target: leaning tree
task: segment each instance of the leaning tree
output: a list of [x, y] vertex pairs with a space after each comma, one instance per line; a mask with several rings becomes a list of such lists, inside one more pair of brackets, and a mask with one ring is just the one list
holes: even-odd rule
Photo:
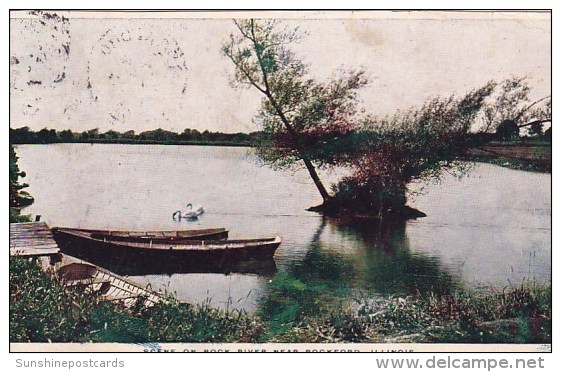
[[[467, 150], [474, 145], [472, 135], [479, 121], [479, 132], [500, 132], [513, 125], [518, 129], [525, 126], [535, 127], [551, 119], [551, 101], [548, 96], [533, 102], [528, 99], [530, 90], [526, 78], [511, 78], [499, 84], [491, 81], [465, 94], [429, 100], [420, 108], [382, 118], [372, 116], [362, 117], [357, 113], [357, 90], [366, 84], [365, 73], [361, 70], [347, 72], [321, 83], [311, 77], [305, 64], [290, 51], [290, 45], [299, 41], [301, 36], [297, 29], [284, 28], [275, 20], [258, 21], [250, 19], [234, 21], [237, 30], [223, 46], [223, 52], [235, 65], [234, 81], [241, 85], [257, 89], [264, 96], [256, 119], [267, 135], [268, 141], [257, 150], [261, 158], [274, 167], [287, 168], [303, 163], [324, 200], [323, 205], [315, 209], [328, 213], [340, 213], [345, 210], [353, 214], [377, 215], [381, 218], [386, 215], [409, 218], [420, 214], [406, 206], [408, 185], [415, 180], [439, 179], [445, 172], [463, 174], [467, 166], [463, 160]], [[334, 195], [330, 195], [318, 176], [317, 167], [347, 166], [352, 172], [333, 187]]]
[[366, 84], [366, 79], [362, 70], [344, 72], [339, 76], [335, 76], [326, 82], [319, 82], [311, 76], [306, 65], [290, 50], [290, 46], [300, 40], [302, 35], [297, 28], [285, 28], [276, 20], [263, 20], [246, 19], [234, 21], [237, 31], [231, 34], [229, 40], [223, 44], [223, 52], [235, 66], [234, 81], [242, 86], [251, 87], [260, 92], [263, 97], [260, 109], [255, 119], [267, 134], [269, 141], [258, 148], [258, 153], [265, 162], [276, 168], [289, 168], [303, 163], [326, 204], [332, 199], [317, 172], [317, 168], [339, 165], [349, 160], [342, 149], [346, 147], [356, 127], [356, 94], [358, 89]]

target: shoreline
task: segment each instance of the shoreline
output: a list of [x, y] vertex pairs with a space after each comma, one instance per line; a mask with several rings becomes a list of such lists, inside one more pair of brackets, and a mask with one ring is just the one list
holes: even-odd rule
[[511, 169], [551, 174], [552, 170], [552, 148], [551, 143], [535, 142], [512, 142], [496, 143], [492, 142], [483, 146], [470, 149], [466, 155], [465, 160], [487, 163]]
[[[379, 298], [365, 297], [333, 306], [320, 306], [314, 315], [304, 311], [279, 323], [274, 316], [263, 314], [250, 315], [236, 310], [220, 310], [210, 307], [209, 303], [186, 305], [180, 303], [173, 297], [149, 307], [142, 305], [129, 309], [103, 300], [95, 294], [77, 288], [69, 289], [58, 279], [46, 273], [34, 262], [12, 257], [10, 263], [10, 342], [194, 342], [205, 343], [228, 342], [257, 343], [267, 342], [298, 343], [463, 343], [486, 344], [502, 343], [535, 344], [551, 343], [552, 330], [551, 325], [551, 284], [524, 283], [506, 290], [480, 293], [460, 290], [452, 293], [439, 295], [432, 293]], [[78, 306], [67, 306], [70, 301]]]
[[203, 141], [170, 141], [166, 142], [147, 140], [144, 141], [140, 140], [129, 141], [99, 140], [95, 140], [82, 141], [50, 142], [46, 143], [34, 142], [10, 142], [10, 144], [15, 146], [22, 145], [41, 145], [64, 144], [107, 144], [111, 145], [115, 144], [124, 145], [141, 145], [184, 146], [206, 146], [229, 147], [257, 147], [249, 143], [247, 143], [220, 141], [215, 142]]
[[[518, 143], [507, 142], [503, 143], [493, 143], [480, 147], [470, 149], [466, 155], [461, 160], [491, 164], [506, 168], [525, 171], [551, 174], [552, 170], [552, 157], [551, 153], [552, 149], [551, 143], [524, 143], [526, 142]], [[145, 140], [133, 140], [129, 141], [117, 140], [101, 140], [96, 140], [50, 142], [48, 143], [30, 142], [10, 142], [11, 145], [39, 145], [62, 144], [99, 144], [104, 145], [108, 144], [131, 145], [151, 145], [174, 146], [237, 147], [254, 148], [258, 147], [253, 143], [249, 142], [209, 141], [167, 141]]]

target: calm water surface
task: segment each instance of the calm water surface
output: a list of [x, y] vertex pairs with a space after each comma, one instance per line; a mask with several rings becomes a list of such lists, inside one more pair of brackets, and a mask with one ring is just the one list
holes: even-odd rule
[[[36, 202], [24, 212], [42, 215], [42, 219], [52, 226], [140, 230], [224, 227], [229, 229], [231, 238], [282, 236], [284, 240], [275, 257], [277, 271], [265, 273], [159, 273], [131, 276], [135, 281], [173, 292], [182, 300], [192, 302], [209, 301], [215, 306], [253, 310], [259, 306], [271, 307], [271, 298], [307, 295], [328, 300], [363, 293], [372, 295], [403, 294], [429, 290], [443, 292], [459, 287], [477, 289], [518, 284], [525, 280], [547, 282], [551, 281], [551, 175], [511, 170], [487, 164], [478, 164], [469, 176], [459, 180], [447, 176], [438, 185], [424, 185], [425, 194], [410, 198], [409, 204], [425, 212], [428, 217], [380, 230], [372, 223], [343, 222], [325, 219], [304, 209], [322, 202], [306, 171], [289, 172], [275, 171], [260, 165], [249, 149], [224, 147], [124, 145], [54, 144], [50, 145], [21, 145], [17, 147], [20, 168], [27, 173], [26, 181]], [[206, 213], [197, 221], [172, 221], [172, 213], [190, 202], [204, 206]], [[336, 174], [322, 174], [323, 180], [337, 180]]]

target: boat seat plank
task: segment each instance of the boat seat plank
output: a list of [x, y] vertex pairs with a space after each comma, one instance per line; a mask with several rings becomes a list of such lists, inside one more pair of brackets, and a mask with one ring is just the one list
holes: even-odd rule
[[109, 283], [111, 282], [107, 279], [99, 278], [88, 278], [84, 279], [79, 279], [66, 281], [65, 284], [68, 286], [74, 286], [89, 285], [98, 284]]

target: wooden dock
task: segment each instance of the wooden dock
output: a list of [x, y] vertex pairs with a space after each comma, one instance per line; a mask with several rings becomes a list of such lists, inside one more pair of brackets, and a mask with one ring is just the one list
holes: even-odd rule
[[104, 300], [120, 304], [126, 307], [130, 307], [136, 304], [140, 300], [148, 307], [165, 300], [160, 294], [93, 264], [61, 253], [48, 225], [43, 222], [34, 222], [30, 223], [10, 223], [10, 256], [36, 257], [45, 271], [55, 273], [69, 288], [78, 286], [93, 293], [97, 293]]
[[54, 239], [50, 229], [46, 223], [42, 222], [33, 222], [29, 223], [10, 223], [10, 256], [45, 256], [59, 253], [60, 249]]

